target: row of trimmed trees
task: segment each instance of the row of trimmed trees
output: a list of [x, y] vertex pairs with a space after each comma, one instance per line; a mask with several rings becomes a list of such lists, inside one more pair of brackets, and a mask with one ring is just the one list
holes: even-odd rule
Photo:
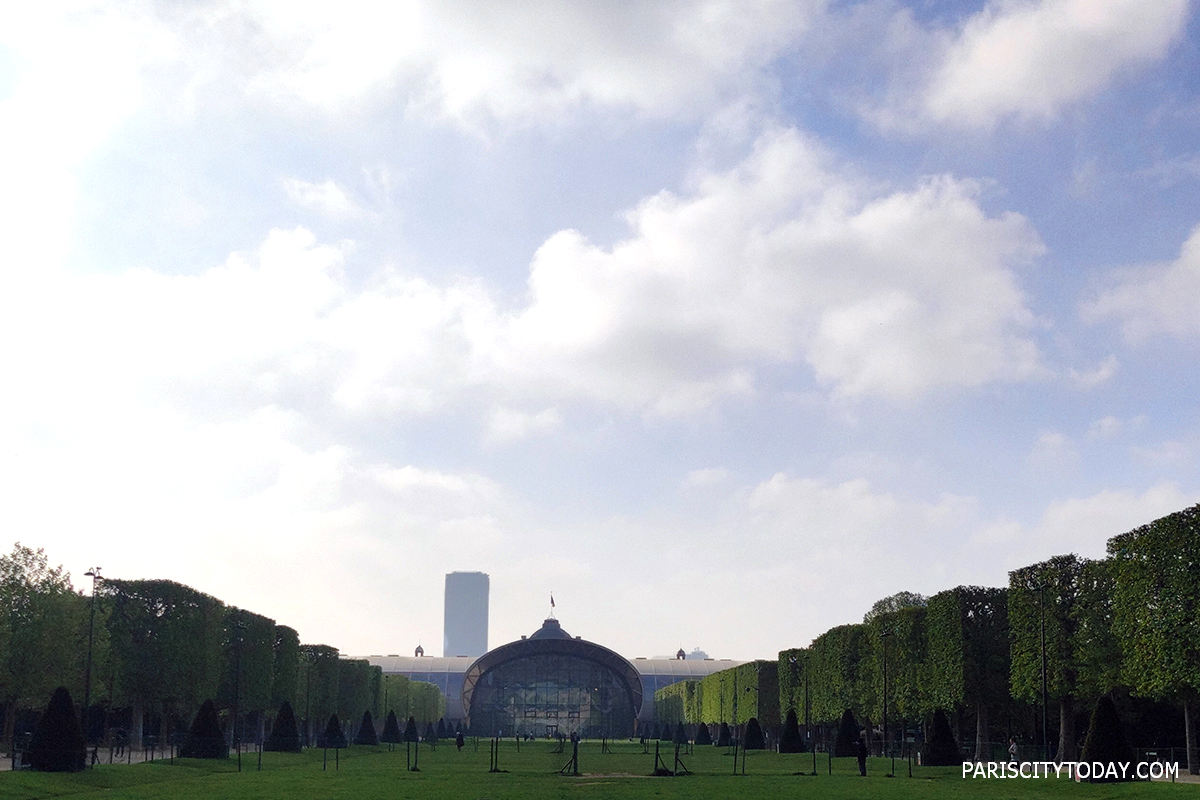
[[[1200, 506], [1194, 506], [1108, 540], [1108, 558], [1094, 561], [1067, 554], [1011, 571], [1008, 588], [961, 586], [925, 598], [905, 593], [880, 601], [862, 623], [838, 626], [817, 637], [809, 647], [781, 651], [777, 662], [755, 662], [711, 675], [701, 681], [676, 684], [655, 693], [656, 711], [666, 721], [743, 723], [757, 700], [753, 715], [775, 722], [790, 711], [817, 724], [834, 725], [849, 709], [860, 719], [881, 721], [884, 701], [884, 660], [886, 655], [888, 717], [895, 731], [897, 723], [929, 722], [939, 708], [958, 720], [972, 719], [976, 744], [975, 758], [987, 758], [986, 743], [998, 740], [996, 720], [1024, 720], [1023, 729], [1040, 737], [1043, 688], [1049, 707], [1047, 729], [1058, 732], [1057, 757], [1075, 761], [1081, 734], [1076, 721], [1104, 697], [1129, 697], [1174, 704], [1183, 720], [1189, 771], [1200, 771], [1194, 713], [1200, 702]], [[774, 714], [761, 706], [777, 696]]]
[[287, 701], [302, 719], [325, 721], [333, 714], [352, 719], [367, 711], [380, 718], [392, 710], [423, 725], [443, 717], [445, 700], [437, 687], [396, 675], [388, 676], [365, 660], [342, 659], [334, 646], [302, 644], [296, 631], [267, 617], [222, 603], [219, 599], [170, 580], [101, 580], [93, 599], [76, 592], [62, 567], [50, 567], [44, 552], [16, 544], [11, 554], [0, 556], [0, 713], [3, 717], [3, 745], [11, 743], [19, 721], [43, 707], [55, 686], [66, 686], [77, 703], [84, 701], [88, 649], [91, 639], [91, 708], [83, 716], [88, 739], [99, 740], [107, 726], [122, 727], [137, 747], [145, 734], [162, 736], [184, 730], [202, 703], [210, 698], [228, 721], [237, 711], [237, 724], [246, 739], [263, 735], [269, 718]]

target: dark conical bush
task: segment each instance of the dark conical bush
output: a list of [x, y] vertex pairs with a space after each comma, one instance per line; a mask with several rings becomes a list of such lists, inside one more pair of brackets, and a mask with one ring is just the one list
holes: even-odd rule
[[436, 732], [436, 738], [440, 740], [448, 738], [448, 729], [445, 723], [445, 718], [440, 718], [437, 725]]
[[322, 747], [337, 749], [347, 747], [347, 741], [336, 713], [331, 716], [321, 737]]
[[747, 724], [745, 736], [744, 748], [748, 750], [753, 749], [760, 750], [765, 748], [765, 742], [763, 732], [760, 723], [756, 717], [752, 717]]
[[673, 732], [671, 726], [664, 722], [660, 727], [658, 731], [658, 739], [662, 742], [671, 742], [673, 738]]
[[784, 726], [779, 739], [779, 753], [800, 753], [805, 752], [805, 745], [799, 729], [797, 715], [794, 709], [789, 709], [786, 718]]
[[60, 686], [53, 693], [46, 709], [38, 723], [30, 745], [28, 759], [32, 768], [39, 771], [56, 772], [71, 772], [84, 770], [86, 758], [86, 743], [68, 689]]
[[962, 763], [961, 751], [954, 737], [943, 709], [938, 709], [934, 715], [929, 742], [924, 745], [922, 753], [922, 763], [926, 766], [956, 766]]
[[197, 713], [179, 751], [180, 757], [213, 759], [228, 758], [229, 750], [220, 723], [215, 706], [211, 699], [204, 702]]
[[709, 726], [705, 723], [699, 723], [697, 727], [695, 738], [695, 745], [712, 745], [712, 738]]
[[714, 746], [721, 747], [728, 747], [731, 743], [730, 729], [727, 723], [723, 722], [719, 726], [718, 736]]
[[835, 740], [833, 756], [838, 757], [857, 757], [858, 749], [857, 745], [860, 735], [859, 726], [851, 710], [846, 708], [841, 718]]
[[396, 744], [402, 742], [401, 733], [395, 712], [393, 710], [388, 713], [383, 731], [380, 737], [380, 741], [384, 743]]
[[289, 702], [285, 700], [282, 704], [272, 726], [270, 734], [263, 745], [263, 750], [270, 752], [301, 752], [301, 744], [297, 724], [293, 710]]
[[359, 745], [379, 745], [379, 739], [375, 729], [373, 718], [369, 710], [365, 710], [358, 731], [354, 739], [354, 744]]
[[687, 744], [688, 740], [687, 731], [682, 721], [679, 721], [676, 726], [673, 739], [673, 744], [683, 745]]
[[[1081, 758], [1086, 762], [1118, 763], [1131, 763], [1134, 759], [1134, 754], [1125, 736], [1122, 724], [1114, 703], [1110, 697], [1106, 695], [1100, 698], [1092, 715]], [[1115, 782], [1123, 780], [1135, 780], [1134, 770], [1129, 770], [1124, 778], [1118, 777], [1092, 777], [1091, 782]]]
[[428, 722], [427, 725], [424, 736], [424, 740], [427, 744], [436, 745], [439, 740], [432, 722]]
[[414, 717], [410, 716], [407, 721], [404, 733], [404, 741], [411, 742], [417, 742], [419, 739], [416, 722]]

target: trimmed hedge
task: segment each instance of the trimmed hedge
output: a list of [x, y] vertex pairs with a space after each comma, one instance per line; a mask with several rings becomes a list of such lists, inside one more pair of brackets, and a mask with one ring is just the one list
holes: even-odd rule
[[46, 709], [39, 721], [31, 742], [28, 757], [32, 769], [49, 772], [76, 772], [84, 769], [86, 758], [86, 745], [69, 691], [60, 685], [53, 693]]
[[279, 711], [274, 720], [270, 734], [264, 743], [263, 750], [270, 752], [301, 752], [301, 744], [297, 725], [294, 713], [290, 703], [285, 700], [281, 705]]
[[963, 762], [961, 750], [953, 735], [946, 716], [942, 709], [938, 709], [934, 714], [930, 739], [923, 747], [922, 763], [926, 766], [956, 766]]
[[196, 715], [179, 751], [180, 757], [191, 758], [218, 759], [228, 758], [229, 750], [213, 701], [209, 699], [204, 701]]

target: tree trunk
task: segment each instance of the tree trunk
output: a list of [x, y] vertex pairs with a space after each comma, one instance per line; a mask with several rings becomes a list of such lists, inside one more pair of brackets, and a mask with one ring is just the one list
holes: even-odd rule
[[144, 729], [144, 707], [141, 699], [135, 699], [132, 705], [129, 738], [129, 742], [128, 746], [132, 749], [142, 750], [142, 746]]
[[1196, 740], [1196, 733], [1192, 718], [1194, 711], [1192, 704], [1185, 700], [1184, 707], [1186, 757], [1188, 772], [1194, 775], [1200, 774], [1200, 749]]
[[1057, 764], [1066, 761], [1078, 761], [1076, 737], [1074, 705], [1074, 697], [1070, 695], [1064, 695], [1060, 701], [1060, 728], [1057, 754], [1054, 760]]
[[990, 760], [989, 735], [988, 709], [986, 703], [979, 701], [976, 705], [976, 745], [974, 759], [977, 762]]

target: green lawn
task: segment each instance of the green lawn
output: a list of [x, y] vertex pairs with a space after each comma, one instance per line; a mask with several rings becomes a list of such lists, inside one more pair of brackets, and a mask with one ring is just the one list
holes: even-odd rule
[[[818, 756], [818, 776], [798, 776], [794, 773], [811, 771], [811, 756], [750, 752], [744, 776], [733, 776], [733, 758], [722, 748], [702, 747], [682, 759], [692, 774], [678, 777], [650, 777], [654, 764], [653, 747], [644, 755], [640, 745], [622, 742], [604, 754], [598, 741], [580, 745], [580, 777], [560, 776], [570, 752], [555, 753], [550, 742], [523, 743], [519, 753], [513, 740], [502, 742], [499, 767], [506, 772], [489, 774], [488, 742], [484, 739], [476, 749], [469, 743], [460, 754], [452, 744], [420, 749], [420, 772], [407, 772], [404, 748], [389, 753], [387, 747], [354, 747], [340, 752], [340, 770], [334, 771], [332, 750], [327, 771], [322, 769], [322, 750], [298, 754], [264, 754], [260, 773], [255, 754], [243, 755], [243, 772], [237, 774], [235, 761], [163, 761], [131, 766], [104, 766], [78, 774], [0, 773], [0, 799], [35, 800], [54, 797], [87, 798], [161, 798], [165, 800], [311, 798], [457, 800], [492, 800], [678, 798], [682, 800], [778, 798], [1016, 798], [1069, 797], [1103, 798], [1200, 796], [1200, 785], [1170, 783], [1106, 785], [1077, 784], [1070, 780], [963, 780], [960, 768], [916, 768], [910, 780], [906, 762], [897, 762], [898, 778], [885, 778], [891, 761], [871, 759], [866, 779], [859, 777], [853, 759], [834, 760], [831, 776], [825, 756]], [[663, 755], [669, 764], [674, 752], [663, 745]]]

